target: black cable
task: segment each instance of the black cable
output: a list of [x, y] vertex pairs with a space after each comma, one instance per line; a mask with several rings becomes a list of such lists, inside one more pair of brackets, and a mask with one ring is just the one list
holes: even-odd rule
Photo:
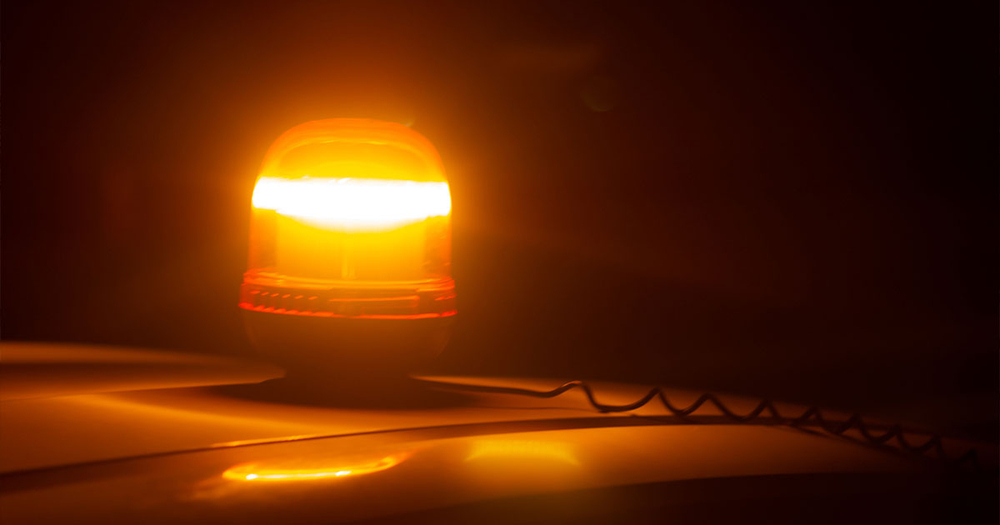
[[810, 407], [797, 417], [789, 418], [783, 417], [770, 400], [764, 399], [749, 413], [742, 415], [734, 413], [713, 394], [705, 393], [690, 405], [684, 408], [675, 407], [659, 387], [652, 388], [646, 395], [634, 402], [622, 405], [610, 405], [599, 402], [596, 398], [593, 389], [584, 381], [570, 381], [552, 390], [540, 391], [521, 388], [428, 381], [444, 387], [477, 392], [509, 394], [541, 398], [553, 398], [577, 388], [582, 389], [591, 405], [601, 413], [619, 413], [637, 410], [657, 398], [672, 415], [682, 418], [693, 414], [706, 403], [710, 402], [727, 418], [740, 423], [749, 423], [759, 418], [764, 411], [768, 411], [776, 424], [794, 427], [806, 426], [812, 420], [825, 431], [836, 436], [841, 436], [850, 429], [857, 428], [868, 444], [885, 446], [894, 437], [902, 450], [921, 455], [933, 448], [939, 458], [959, 466], [968, 463], [977, 471], [981, 470], [976, 450], [971, 448], [957, 458], [950, 457], [944, 449], [941, 436], [933, 434], [922, 444], [914, 445], [907, 441], [900, 425], [895, 424], [882, 434], [872, 433], [858, 413], [853, 413], [847, 420], [840, 422], [828, 422], [818, 407]]

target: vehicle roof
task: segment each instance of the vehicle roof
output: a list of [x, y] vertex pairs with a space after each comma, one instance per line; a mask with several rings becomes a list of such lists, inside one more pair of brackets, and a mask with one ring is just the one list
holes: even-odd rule
[[[278, 369], [252, 361], [146, 351], [52, 345], [5, 344], [2, 348], [4, 386], [0, 403], [0, 512], [9, 517], [38, 519], [125, 516], [157, 521], [242, 517], [249, 521], [322, 515], [328, 521], [366, 519], [504, 498], [638, 484], [747, 477], [918, 473], [927, 469], [930, 460], [866, 446], [856, 440], [775, 424], [735, 424], [710, 407], [690, 421], [673, 417], [663, 407], [651, 404], [623, 415], [596, 412], [580, 392], [549, 399], [482, 393], [441, 393], [409, 403], [410, 391], [360, 407], [323, 395], [290, 396]], [[644, 389], [636, 385], [597, 383], [594, 388], [607, 403], [627, 403], [643, 395]], [[560, 382], [542, 379], [433, 378], [450, 382], [550, 388]], [[692, 402], [698, 393], [678, 390], [667, 394], [681, 405]], [[735, 412], [748, 412], [756, 402], [727, 396]]]

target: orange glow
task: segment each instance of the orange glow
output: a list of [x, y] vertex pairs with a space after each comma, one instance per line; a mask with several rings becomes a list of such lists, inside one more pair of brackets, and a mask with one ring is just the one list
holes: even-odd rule
[[404, 125], [361, 119], [332, 119], [305, 123], [290, 130], [278, 138], [267, 153], [253, 193], [250, 258], [241, 293], [240, 307], [252, 311], [320, 317], [383, 319], [423, 319], [455, 315], [455, 297], [450, 265], [450, 192], [438, 154], [427, 140]]
[[308, 225], [342, 231], [384, 231], [415, 223], [431, 217], [445, 217], [451, 212], [451, 204], [448, 183], [442, 182], [340, 178], [313, 178], [308, 176], [296, 179], [261, 177], [257, 182], [253, 196], [253, 204], [256, 209], [273, 210], [284, 216], [295, 218]]
[[315, 468], [276, 468], [253, 464], [239, 465], [226, 470], [223, 474], [224, 479], [239, 481], [256, 481], [260, 482], [273, 481], [303, 481], [336, 478], [361, 475], [384, 471], [397, 465], [406, 459], [408, 455], [398, 454], [388, 456], [366, 463], [337, 465]]
[[210, 448], [229, 448], [260, 444], [270, 444], [305, 440], [318, 437], [316, 434], [304, 434], [302, 435], [296, 435], [276, 437], [272, 437], [244, 440], [237, 440], [210, 444]]
[[474, 442], [471, 452], [466, 458], [467, 462], [482, 459], [504, 459], [551, 460], [572, 465], [580, 464], [569, 444], [561, 442], [530, 441], [503, 439], [495, 440], [482, 440]]

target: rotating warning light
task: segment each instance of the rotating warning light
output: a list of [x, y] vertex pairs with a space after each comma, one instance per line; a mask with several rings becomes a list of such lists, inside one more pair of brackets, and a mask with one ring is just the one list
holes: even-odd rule
[[[430, 142], [414, 131], [399, 124], [363, 119], [330, 119], [305, 123], [288, 130], [273, 143], [265, 158], [253, 192], [249, 265], [242, 284], [240, 306], [245, 312], [268, 315], [269, 321], [254, 320], [249, 327], [258, 347], [267, 346], [266, 353], [294, 354], [302, 352], [302, 346], [323, 346], [317, 352], [339, 352], [333, 346], [354, 345], [357, 352], [387, 353], [385, 336], [357, 337], [361, 330], [410, 334], [388, 346], [416, 344], [427, 335], [424, 329], [415, 330], [415, 320], [443, 320], [456, 314], [454, 286], [450, 266], [450, 191], [439, 156]], [[275, 317], [313, 319], [311, 324], [292, 327], [295, 321], [278, 322]], [[405, 322], [410, 325], [363, 323], [375, 320]]]

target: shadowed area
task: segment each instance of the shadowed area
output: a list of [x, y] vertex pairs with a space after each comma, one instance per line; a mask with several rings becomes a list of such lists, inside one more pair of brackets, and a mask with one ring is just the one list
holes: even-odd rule
[[319, 383], [314, 377], [304, 381], [294, 377], [274, 379], [256, 384], [230, 385], [214, 387], [210, 390], [218, 395], [263, 402], [322, 407], [368, 409], [414, 409], [418, 410], [470, 406], [475, 406], [474, 396], [456, 391], [444, 391], [420, 380], [404, 376], [378, 380], [362, 378], [355, 382], [342, 378], [335, 378]]

